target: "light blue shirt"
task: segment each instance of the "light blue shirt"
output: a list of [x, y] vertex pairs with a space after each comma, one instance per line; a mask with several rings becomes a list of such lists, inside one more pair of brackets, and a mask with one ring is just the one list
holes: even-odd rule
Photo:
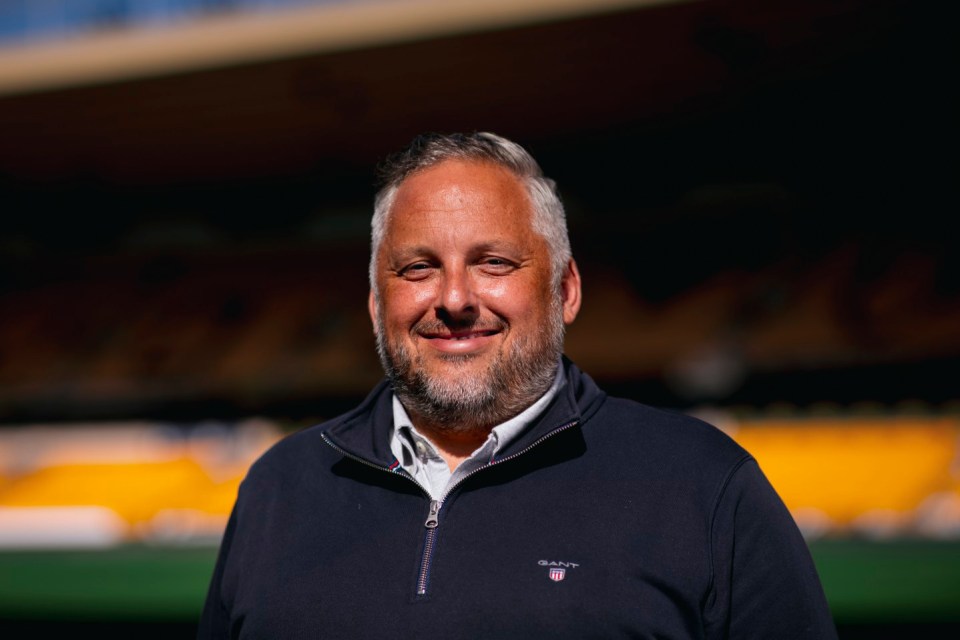
[[494, 427], [485, 442], [478, 448], [452, 472], [433, 444], [414, 427], [405, 409], [397, 397], [393, 396], [393, 415], [394, 427], [391, 438], [391, 450], [404, 469], [436, 500], [442, 500], [446, 493], [462, 479], [491, 462], [500, 450], [520, 435], [542, 412], [566, 382], [562, 365], [558, 365], [553, 384], [539, 399], [518, 415]]

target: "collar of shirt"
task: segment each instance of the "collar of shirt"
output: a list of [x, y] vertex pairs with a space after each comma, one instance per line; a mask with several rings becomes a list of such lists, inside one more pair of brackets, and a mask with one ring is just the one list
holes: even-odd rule
[[490, 462], [500, 450], [520, 435], [542, 412], [566, 382], [562, 365], [558, 364], [557, 371], [553, 384], [539, 399], [518, 415], [494, 427], [485, 442], [477, 449], [452, 472], [433, 444], [414, 427], [405, 409], [395, 394], [392, 399], [394, 428], [391, 437], [391, 450], [403, 469], [428, 491], [433, 499], [438, 500], [463, 477]]

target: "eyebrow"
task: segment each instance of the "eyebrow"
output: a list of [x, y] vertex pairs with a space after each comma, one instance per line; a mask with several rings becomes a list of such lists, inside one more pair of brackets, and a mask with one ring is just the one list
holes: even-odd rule
[[403, 261], [420, 256], [432, 256], [435, 252], [423, 245], [408, 247], [403, 247], [396, 250], [385, 249], [386, 257], [388, 262], [397, 261]]
[[[523, 252], [520, 246], [515, 242], [494, 240], [483, 242], [469, 248], [468, 251], [473, 252], [502, 251], [507, 251], [517, 253]], [[436, 254], [436, 250], [427, 245], [412, 245], [410, 246], [400, 247], [392, 251], [388, 247], [387, 252], [393, 256], [401, 258], [424, 255], [432, 255]]]

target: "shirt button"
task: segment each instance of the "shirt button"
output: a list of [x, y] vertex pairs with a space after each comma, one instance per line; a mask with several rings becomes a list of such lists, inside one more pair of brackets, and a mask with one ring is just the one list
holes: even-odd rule
[[415, 445], [417, 453], [421, 458], [425, 456], [426, 452], [426, 448], [423, 442], [417, 441]]

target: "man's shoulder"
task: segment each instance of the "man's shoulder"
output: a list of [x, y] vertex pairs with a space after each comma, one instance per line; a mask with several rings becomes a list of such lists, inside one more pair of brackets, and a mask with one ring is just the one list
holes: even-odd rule
[[604, 418], [617, 420], [633, 428], [642, 428], [650, 430], [669, 430], [672, 435], [680, 435], [701, 438], [716, 438], [733, 441], [720, 428], [686, 410], [648, 405], [633, 399], [608, 395], [603, 408], [607, 414]]
[[680, 464], [720, 466], [728, 468], [749, 459], [750, 455], [726, 433], [717, 426], [681, 410], [650, 406], [627, 398], [608, 396], [601, 409], [593, 418], [606, 440], [612, 441], [621, 449], [643, 452], [644, 456], [665, 458]]

